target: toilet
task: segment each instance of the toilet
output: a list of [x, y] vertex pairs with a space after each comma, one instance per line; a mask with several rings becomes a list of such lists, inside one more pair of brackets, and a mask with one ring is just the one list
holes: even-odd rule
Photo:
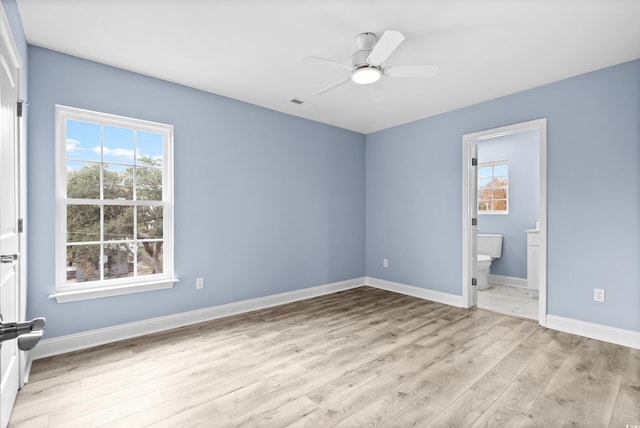
[[477, 234], [477, 290], [483, 290], [488, 288], [488, 278], [492, 261], [497, 258], [501, 258], [502, 244], [502, 234]]

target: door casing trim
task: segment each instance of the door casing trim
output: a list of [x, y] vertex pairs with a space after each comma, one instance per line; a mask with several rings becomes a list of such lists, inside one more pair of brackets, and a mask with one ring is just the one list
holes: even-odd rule
[[538, 321], [541, 326], [547, 326], [547, 207], [547, 118], [541, 118], [533, 120], [467, 134], [462, 136], [462, 301], [466, 308], [473, 307], [471, 283], [473, 268], [472, 263], [475, 249], [472, 244], [472, 235], [473, 231], [471, 223], [472, 209], [476, 197], [472, 189], [474, 172], [471, 162], [474, 151], [474, 144], [482, 140], [525, 131], [534, 130], [539, 130], [539, 171], [540, 189], [539, 212], [539, 236], [540, 240], [539, 255], [539, 308]]

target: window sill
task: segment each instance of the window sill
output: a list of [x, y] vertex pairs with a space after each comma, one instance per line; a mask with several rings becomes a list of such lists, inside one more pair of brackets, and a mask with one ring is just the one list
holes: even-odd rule
[[478, 215], [507, 215], [509, 214], [508, 211], [488, 211], [482, 212], [478, 211]]
[[101, 298], [143, 292], [172, 288], [179, 279], [164, 279], [156, 281], [123, 285], [102, 287], [90, 289], [67, 291], [62, 291], [49, 295], [50, 299], [56, 299], [58, 303], [62, 303]]

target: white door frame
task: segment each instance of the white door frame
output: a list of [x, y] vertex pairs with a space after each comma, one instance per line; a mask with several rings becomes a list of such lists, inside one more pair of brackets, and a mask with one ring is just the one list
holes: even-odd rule
[[475, 179], [476, 169], [472, 164], [472, 159], [477, 149], [477, 142], [483, 140], [524, 131], [539, 130], [539, 169], [540, 177], [539, 226], [539, 310], [538, 321], [541, 326], [546, 326], [547, 304], [547, 118], [534, 120], [468, 134], [463, 135], [462, 142], [462, 207], [462, 293], [463, 303], [467, 309], [475, 305], [472, 284], [474, 262], [477, 250], [474, 244], [475, 231], [476, 227], [472, 225], [473, 206], [477, 203], [477, 192], [475, 188]]

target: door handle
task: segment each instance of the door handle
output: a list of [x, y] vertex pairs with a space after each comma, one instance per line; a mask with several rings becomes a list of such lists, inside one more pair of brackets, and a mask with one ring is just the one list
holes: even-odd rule
[[3, 263], [12, 263], [16, 261], [17, 261], [19, 255], [17, 254], [10, 254], [8, 255], [0, 255], [0, 262]]
[[45, 329], [45, 318], [42, 317], [33, 319], [34, 320], [23, 322], [2, 322], [2, 317], [0, 314], [0, 349], [3, 341], [18, 338], [18, 349], [25, 351], [33, 349], [42, 337]]

